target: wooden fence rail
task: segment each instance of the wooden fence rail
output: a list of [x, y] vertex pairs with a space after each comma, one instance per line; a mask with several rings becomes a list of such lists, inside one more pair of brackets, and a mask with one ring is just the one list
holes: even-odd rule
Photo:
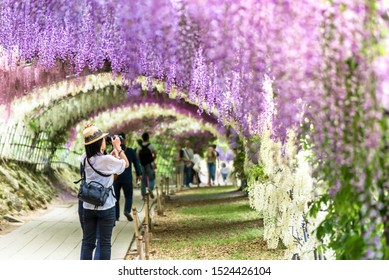
[[0, 159], [15, 160], [22, 164], [34, 165], [36, 170], [41, 170], [49, 167], [68, 166], [79, 167], [79, 162], [80, 154], [63, 147], [58, 147], [51, 141], [47, 132], [34, 133], [29, 130], [23, 125], [18, 124], [11, 126], [0, 126]]

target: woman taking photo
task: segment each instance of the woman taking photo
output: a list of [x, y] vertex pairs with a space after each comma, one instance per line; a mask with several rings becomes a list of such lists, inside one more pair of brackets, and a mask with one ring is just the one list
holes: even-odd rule
[[112, 186], [114, 181], [114, 174], [120, 174], [130, 165], [124, 152], [121, 150], [119, 137], [115, 136], [112, 139], [113, 150], [110, 155], [103, 155], [106, 148], [106, 142], [105, 138], [108, 134], [101, 131], [94, 124], [90, 124], [84, 127], [83, 133], [85, 149], [85, 153], [81, 157], [81, 163], [84, 167], [86, 179], [86, 182], [95, 181], [107, 188], [112, 188], [106, 201], [103, 206], [97, 206], [83, 201], [83, 216], [82, 214], [83, 235], [81, 251], [81, 260], [91, 260], [93, 251], [96, 245], [96, 232], [99, 231], [100, 260], [109, 260], [111, 257], [111, 237], [116, 218], [115, 213], [115, 204], [116, 200], [114, 195]]

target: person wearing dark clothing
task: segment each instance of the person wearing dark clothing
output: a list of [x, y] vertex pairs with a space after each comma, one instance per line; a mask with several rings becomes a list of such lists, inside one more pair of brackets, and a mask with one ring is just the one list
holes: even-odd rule
[[184, 152], [181, 145], [179, 144], [177, 145], [177, 149], [175, 152], [173, 156], [174, 166], [175, 166], [176, 182], [176, 186], [180, 191], [180, 187], [183, 188], [183, 182], [184, 184], [183, 178], [185, 162], [184, 161]]
[[116, 209], [116, 220], [119, 220], [120, 214], [120, 190], [123, 189], [125, 199], [124, 210], [123, 214], [125, 215], [128, 221], [132, 221], [133, 219], [131, 215], [131, 212], [133, 200], [133, 190], [132, 167], [133, 164], [136, 174], [137, 180], [142, 176], [140, 164], [136, 154], [135, 150], [129, 147], [126, 147], [125, 142], [125, 134], [120, 132], [119, 136], [122, 136], [123, 140], [122, 141], [121, 148], [125, 153], [129, 162], [129, 167], [125, 169], [123, 173], [119, 175], [114, 183], [114, 189], [116, 196], [116, 200], [117, 200], [115, 205]]
[[206, 155], [206, 159], [208, 170], [208, 186], [210, 186], [215, 183], [215, 175], [216, 165], [217, 155], [215, 150], [214, 149], [213, 145], [209, 145]]
[[148, 132], [144, 132], [142, 135], [142, 139], [138, 140], [139, 147], [136, 152], [141, 165], [142, 172], [141, 189], [141, 193], [144, 200], [145, 198], [147, 188], [151, 199], [154, 199], [154, 195], [153, 191], [155, 186], [156, 175], [155, 172], [156, 166], [155, 161], [157, 154], [156, 148], [150, 142], [150, 136]]
[[193, 164], [194, 166], [193, 159], [194, 153], [192, 149], [190, 147], [190, 143], [187, 139], [185, 142], [185, 148], [183, 149], [184, 153], [184, 164], [185, 162], [184, 171], [184, 185], [188, 188], [190, 188], [190, 183], [192, 182], [193, 176]]

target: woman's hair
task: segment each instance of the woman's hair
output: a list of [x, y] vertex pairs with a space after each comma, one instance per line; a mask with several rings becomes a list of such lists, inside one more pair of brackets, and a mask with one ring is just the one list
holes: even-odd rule
[[145, 132], [142, 134], [142, 138], [144, 142], [148, 142], [149, 140], [149, 133], [147, 132]]
[[124, 132], [122, 132], [118, 134], [120, 136], [124, 139], [126, 139], [126, 136]]
[[95, 142], [88, 145], [85, 145], [85, 149], [87, 158], [90, 158], [96, 155], [102, 154], [101, 153], [101, 148], [103, 140], [103, 138]]

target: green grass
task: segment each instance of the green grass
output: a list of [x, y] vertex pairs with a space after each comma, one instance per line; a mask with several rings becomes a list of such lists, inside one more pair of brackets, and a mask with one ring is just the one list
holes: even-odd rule
[[178, 210], [177, 209], [177, 214], [181, 214], [186, 216], [185, 222], [192, 222], [199, 219], [204, 222], [216, 222], [220, 220], [232, 222], [237, 221], [247, 221], [252, 220], [259, 219], [257, 212], [253, 211], [249, 206], [247, 200], [241, 200], [237, 201], [233, 201], [229, 203], [225, 202], [214, 204], [209, 205], [193, 206], [185, 206]]
[[185, 190], [185, 192], [180, 193], [176, 194], [180, 196], [185, 196], [193, 194], [198, 195], [206, 195], [217, 194], [235, 191], [237, 190], [237, 187], [235, 186], [221, 186], [219, 187], [199, 187], [201, 188], [193, 187], [189, 190]]
[[[257, 212], [251, 209], [247, 197], [225, 197], [226, 193], [234, 192], [236, 187], [217, 187], [213, 188], [201, 188], [183, 192], [179, 194], [180, 198], [173, 203], [166, 205], [166, 217], [155, 216], [157, 225], [152, 233], [155, 238], [151, 245], [154, 252], [153, 259], [278, 259], [282, 259], [283, 250], [270, 250], [266, 248], [266, 243], [263, 239], [263, 227]], [[190, 196], [197, 197], [195, 201], [189, 200]], [[220, 194], [219, 200], [216, 194]]]

